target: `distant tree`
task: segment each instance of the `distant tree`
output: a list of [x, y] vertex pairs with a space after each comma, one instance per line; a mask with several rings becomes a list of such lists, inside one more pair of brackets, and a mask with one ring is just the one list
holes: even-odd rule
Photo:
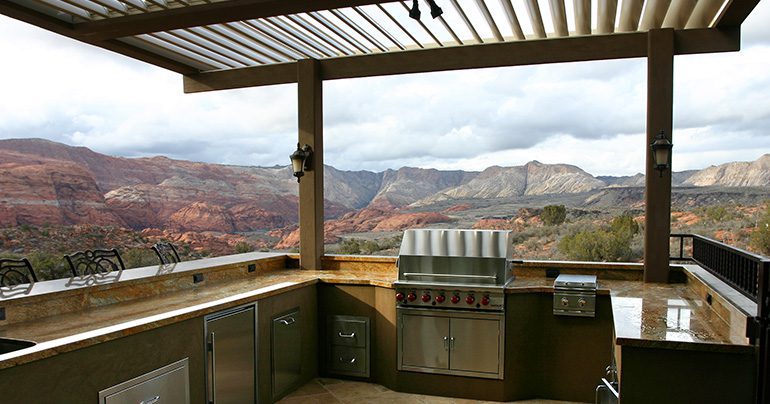
[[252, 252], [254, 249], [250, 244], [244, 241], [243, 241], [236, 243], [234, 247], [237, 254]]
[[160, 263], [154, 252], [148, 248], [129, 248], [124, 251], [121, 254], [122, 259], [127, 268], [135, 268], [149, 266], [154, 266]]
[[610, 228], [612, 232], [618, 235], [626, 235], [630, 237], [639, 233], [639, 225], [633, 218], [630, 214], [625, 213], [612, 219], [610, 224]]
[[558, 243], [559, 250], [572, 260], [583, 261], [630, 261], [633, 257], [633, 251], [631, 247], [633, 236], [639, 232], [639, 227], [631, 215], [625, 214], [612, 218], [609, 229], [598, 229], [584, 230], [564, 236]]
[[756, 227], [752, 233], [750, 245], [759, 253], [770, 256], [770, 199], [767, 203], [766, 211], [761, 215]]
[[563, 205], [548, 205], [543, 208], [543, 212], [540, 216], [544, 224], [549, 225], [557, 225], [561, 224], [565, 221], [566, 217], [566, 207]]

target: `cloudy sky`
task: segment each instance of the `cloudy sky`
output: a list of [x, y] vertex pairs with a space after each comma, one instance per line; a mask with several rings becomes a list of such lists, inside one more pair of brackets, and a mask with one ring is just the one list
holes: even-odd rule
[[[375, 171], [406, 166], [446, 169], [481, 170], [491, 165], [516, 166], [531, 160], [576, 165], [595, 175], [629, 175], [644, 171], [646, 75], [645, 59], [490, 69], [333, 81], [324, 84], [326, 163], [342, 169]], [[182, 94], [182, 76], [0, 16], [0, 138], [41, 137], [72, 145], [85, 146], [102, 153], [127, 157], [160, 155], [189, 160], [242, 165], [285, 165], [296, 144], [296, 84], [198, 94]], [[770, 2], [762, 1], [743, 26], [741, 52], [677, 57], [675, 61], [674, 170], [694, 169], [736, 160], [753, 160], [770, 150]]]

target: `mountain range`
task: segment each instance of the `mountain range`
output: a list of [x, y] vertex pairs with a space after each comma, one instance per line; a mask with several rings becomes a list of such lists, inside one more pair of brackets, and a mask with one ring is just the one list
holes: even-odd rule
[[[6, 139], [0, 142], [0, 226], [93, 224], [126, 227], [139, 230], [149, 228], [199, 232], [210, 231], [225, 233], [266, 231], [284, 229], [279, 236], [284, 239], [297, 223], [297, 185], [288, 166], [252, 167], [202, 163], [170, 159], [165, 157], [131, 158], [107, 156], [83, 147], [75, 147], [41, 139]], [[431, 206], [460, 206], [469, 200], [515, 200], [540, 197], [556, 200], [566, 195], [578, 195], [585, 205], [615, 198], [621, 192], [631, 192], [636, 199], [644, 182], [644, 175], [620, 177], [604, 176], [596, 177], [575, 166], [564, 164], [548, 164], [532, 161], [522, 166], [506, 167], [492, 166], [480, 172], [448, 171], [407, 167], [380, 172], [339, 170], [330, 166], [325, 167], [325, 215], [339, 231], [368, 231], [379, 227], [391, 228], [451, 220], [451, 211], [431, 211]], [[703, 169], [674, 173], [672, 183], [676, 187], [770, 187], [770, 153], [754, 161], [728, 163]]]

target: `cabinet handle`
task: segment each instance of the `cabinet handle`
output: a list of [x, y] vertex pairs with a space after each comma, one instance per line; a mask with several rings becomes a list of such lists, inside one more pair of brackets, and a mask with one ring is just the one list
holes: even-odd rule
[[443, 339], [443, 343], [444, 349], [448, 351], [449, 349], [449, 338], [446, 336], [444, 336]]
[[344, 334], [340, 331], [339, 333], [338, 331], [338, 336], [342, 338], [355, 338], [356, 333], [354, 332], [353, 332], [349, 334]]
[[345, 360], [343, 357], [339, 357], [339, 362], [343, 363], [347, 363], [352, 364], [356, 362], [356, 357], [353, 357], [353, 358], [349, 360]]
[[210, 363], [209, 373], [210, 377], [210, 382], [209, 403], [214, 403], [216, 400], [215, 395], [216, 385], [215, 368], [216, 370], [215, 360], [216, 362], [215, 345], [215, 334], [212, 330], [209, 335], [210, 353], [209, 353], [211, 358]]
[[282, 319], [278, 320], [280, 323], [287, 326], [292, 324], [296, 321], [294, 317], [288, 317], [290, 318]]
[[160, 400], [160, 396], [156, 395], [155, 397], [145, 400], [142, 401], [138, 404], [155, 404], [159, 402]]
[[455, 346], [455, 339], [454, 337], [450, 337], [449, 340], [449, 344], [450, 350], [454, 350]]

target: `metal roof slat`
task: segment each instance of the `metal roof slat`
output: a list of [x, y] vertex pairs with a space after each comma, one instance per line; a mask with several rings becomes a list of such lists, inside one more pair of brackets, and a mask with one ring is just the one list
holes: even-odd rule
[[327, 57], [334, 57], [340, 55], [328, 46], [297, 30], [288, 23], [276, 17], [270, 17], [265, 19], [266, 22], [271, 24], [277, 29], [284, 31], [287, 34], [293, 37]]
[[511, 2], [511, 0], [500, 0], [500, 3], [504, 10], [510, 26], [511, 26], [512, 34], [517, 40], [522, 40], [526, 39], [515, 11]]
[[621, 8], [620, 20], [617, 32], [630, 32], [637, 31], [638, 29], [642, 11], [644, 4], [644, 0], [623, 0]]
[[538, 38], [547, 38], [541, 12], [538, 4], [537, 0], [525, 0], [525, 4], [530, 17], [531, 24], [533, 29], [533, 34]]
[[646, 31], [652, 29], [660, 28], [671, 3], [671, 0], [647, 0], [641, 21], [639, 27], [639, 31]]
[[315, 20], [328, 29], [336, 35], [359, 51], [365, 54], [372, 53], [372, 50], [365, 46], [352, 36], [336, 25], [318, 12], [309, 12], [308, 15]]
[[185, 48], [157, 37], [153, 34], [145, 34], [143, 35], [135, 36], [134, 38], [144, 41], [167, 50], [173, 53], [182, 55], [197, 62], [211, 67], [215, 69], [227, 69], [229, 66], [218, 61], [197, 53], [191, 51]]
[[92, 0], [93, 2], [98, 4], [104, 7], [109, 10], [111, 10], [117, 13], [124, 15], [128, 14], [128, 7], [126, 4], [116, 0]]
[[303, 58], [300, 53], [289, 51], [287, 52], [286, 48], [278, 45], [263, 34], [255, 29], [246, 21], [227, 23], [224, 27], [240, 34], [252, 41], [260, 45], [259, 49], [262, 54], [278, 62], [291, 62]]
[[443, 26], [447, 31], [453, 38], [458, 45], [463, 45], [462, 41], [443, 17], [444, 16], [439, 16], [435, 19], [438, 19]]
[[[423, 29], [434, 41], [439, 47], [443, 47], [444, 45], [422, 21], [418, 19], [419, 20], [415, 20]], [[410, 10], [408, 6], [405, 1], [400, 1], [402, 2], [399, 2], [408, 13]]]
[[553, 23], [554, 31], [557, 37], [562, 37], [569, 36], [569, 32], [567, 24], [566, 13], [565, 7], [564, 0], [549, 0], [549, 4]]
[[265, 63], [265, 61], [255, 57], [250, 49], [244, 47], [239, 43], [232, 40], [232, 39], [220, 34], [216, 31], [212, 30], [208, 27], [193, 27], [184, 31], [186, 31], [211, 42], [211, 43], [236, 55], [239, 59], [242, 58], [241, 62], [250, 65], [256, 63]]
[[215, 61], [229, 68], [241, 67], [239, 63], [232, 61], [228, 61], [227, 58], [210, 51], [197, 45], [176, 37], [169, 33], [165, 32], [157, 32], [149, 35], [174, 45], [178, 47], [207, 58], [213, 61]]
[[109, 18], [109, 10], [105, 7], [99, 4], [93, 2], [89, 0], [62, 0], [62, 1], [71, 5], [77, 7], [90, 11], [92, 13], [105, 18]]
[[41, 2], [50, 7], [61, 12], [89, 20], [93, 20], [93, 15], [89, 11], [85, 9], [60, 0], [40, 0]]
[[696, 5], [685, 26], [685, 29], [698, 28], [705, 28], [710, 26], [720, 9], [723, 3], [723, 0], [699, 0]]
[[617, 0], [598, 0], [597, 23], [597, 34], [604, 34], [613, 33], [615, 30], [615, 24], [617, 12]]
[[591, 0], [573, 0], [574, 10], [575, 30], [578, 35], [591, 35]]
[[483, 43], [482, 39], [475, 28], [475, 27], [471, 22], [467, 15], [460, 5], [457, 0], [450, 0], [450, 2], [453, 6], [456, 11], [471, 33], [471, 34], [477, 43]]
[[486, 21], [492, 31], [494, 37], [500, 42], [504, 41], [503, 37], [490, 12], [484, 0], [475, 0], [476, 5]]
[[185, 29], [181, 30], [166, 31], [158, 34], [167, 34], [181, 41], [188, 43], [192, 46], [198, 47], [204, 51], [211, 53], [211, 55], [228, 64], [233, 64], [233, 67], [242, 67], [249, 66], [250, 62], [244, 62], [222, 50], [217, 48], [204, 38], [194, 35], [191, 37], [186, 34], [190, 33]]
[[163, 9], [169, 9], [169, 6], [166, 0], [146, 0], [149, 2]]
[[418, 40], [414, 36], [407, 28], [403, 25], [389, 12], [380, 4], [375, 5], [396, 25], [411, 39], [413, 40], [416, 45], [420, 48], [424, 48], [424, 45]]
[[288, 15], [287, 18], [311, 34], [316, 36], [317, 38], [326, 43], [344, 55], [349, 56], [353, 55], [355, 53], [339, 42], [318, 29], [308, 22], [297, 15]]
[[232, 25], [236, 23], [227, 23], [208, 26], [204, 27], [211, 32], [226, 38], [243, 47], [252, 51], [260, 62], [264, 64], [274, 63], [284, 61], [279, 56], [266, 53], [265, 49], [257, 47], [253, 38], [236, 29]]
[[146, 3], [142, 0], [121, 0], [121, 2], [125, 4], [125, 3], [129, 4], [138, 10], [147, 11], [148, 8]]
[[365, 38], [373, 45], [383, 52], [387, 52], [387, 47], [386, 47], [370, 34], [364, 30], [348, 17], [339, 10], [329, 10], [329, 12], [339, 19], [360, 35]]
[[275, 52], [283, 55], [289, 59], [288, 61], [293, 61], [306, 58], [306, 56], [290, 47], [264, 33], [255, 26], [252, 21], [242, 21], [241, 23], [252, 33], [256, 35], [256, 39], [262, 44]]
[[284, 45], [285, 46], [290, 48], [307, 58], [315, 58], [324, 57], [325, 55], [306, 44], [301, 43], [269, 25], [265, 22], [257, 20], [250, 20], [252, 27], [267, 36]]
[[666, 28], [683, 29], [693, 12], [698, 0], [679, 0], [672, 3], [666, 14], [662, 24], [662, 28]]
[[248, 66], [252, 65], [256, 61], [232, 51], [223, 46], [217, 42], [209, 38], [194, 31], [191, 29], [183, 29], [168, 31], [166, 33], [180, 39], [188, 42], [221, 57], [228, 59], [233, 62]]
[[390, 32], [385, 29], [370, 16], [362, 9], [358, 7], [353, 7], [353, 10], [356, 12], [365, 20], [383, 35], [389, 39], [395, 46], [402, 50], [407, 48], [397, 40]]

